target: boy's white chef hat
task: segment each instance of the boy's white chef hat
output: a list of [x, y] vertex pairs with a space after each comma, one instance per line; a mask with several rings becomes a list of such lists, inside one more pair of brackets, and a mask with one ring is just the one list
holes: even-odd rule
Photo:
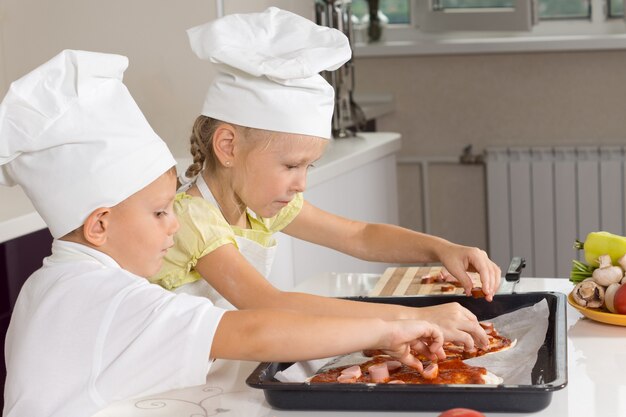
[[166, 145], [152, 129], [122, 81], [123, 73], [129, 64], [125, 56], [82, 51], [65, 50], [52, 59], [13, 83], [0, 106], [0, 184], [9, 185], [20, 184], [48, 226], [53, 236], [58, 238], [81, 226], [91, 212], [100, 207], [114, 206], [152, 182], [174, 165], [175, 161]]
[[268, 130], [330, 138], [332, 117], [334, 106], [334, 89], [319, 73], [325, 70], [334, 71], [350, 59], [351, 51], [347, 37], [338, 30], [320, 26], [303, 17], [271, 6], [262, 13], [234, 14], [187, 30], [191, 46], [198, 57], [215, 63], [219, 72], [209, 88], [203, 107], [202, 114], [219, 120], [244, 126]]

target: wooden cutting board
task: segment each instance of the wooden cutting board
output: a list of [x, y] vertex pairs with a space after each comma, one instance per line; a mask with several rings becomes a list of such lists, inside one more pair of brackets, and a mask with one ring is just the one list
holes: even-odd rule
[[[435, 277], [439, 276], [442, 266], [437, 266], [429, 267], [388, 267], [370, 292], [368, 296], [404, 296], [427, 295], [443, 295], [464, 294], [463, 288], [459, 287], [455, 287], [450, 291], [442, 291], [443, 286], [451, 284], [437, 282], [429, 284], [422, 283], [422, 279], [430, 276]], [[482, 287], [478, 273], [468, 273], [472, 279], [474, 287]]]

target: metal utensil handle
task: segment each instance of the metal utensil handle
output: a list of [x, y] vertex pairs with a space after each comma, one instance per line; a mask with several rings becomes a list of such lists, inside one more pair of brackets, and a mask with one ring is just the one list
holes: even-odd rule
[[522, 257], [513, 257], [506, 272], [505, 277], [506, 281], [515, 282], [519, 281], [521, 274], [522, 269], [526, 266], [526, 260]]

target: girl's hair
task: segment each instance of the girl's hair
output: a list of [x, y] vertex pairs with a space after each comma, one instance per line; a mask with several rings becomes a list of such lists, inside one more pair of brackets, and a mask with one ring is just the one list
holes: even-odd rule
[[205, 163], [210, 170], [214, 170], [216, 165], [216, 159], [213, 150], [212, 142], [214, 133], [222, 122], [200, 114], [195, 121], [192, 129], [192, 133], [190, 137], [190, 150], [193, 160], [192, 164], [186, 170], [185, 176], [189, 178], [195, 177], [202, 169]]
[[[190, 150], [193, 160], [192, 164], [186, 169], [185, 176], [188, 178], [192, 178], [199, 174], [205, 166], [209, 172], [214, 172], [218, 165], [218, 162], [213, 150], [213, 137], [218, 127], [226, 122], [201, 115], [195, 120], [190, 138]], [[263, 143], [267, 146], [275, 134], [275, 132], [259, 129], [240, 126], [230, 123], [247, 139], [255, 138], [256, 140], [250, 143], [256, 145]], [[249, 134], [252, 132], [256, 133], [253, 135]]]

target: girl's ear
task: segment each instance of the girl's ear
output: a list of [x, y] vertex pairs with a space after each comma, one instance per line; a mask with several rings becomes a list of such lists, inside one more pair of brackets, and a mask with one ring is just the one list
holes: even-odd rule
[[84, 239], [94, 246], [99, 247], [105, 244], [107, 240], [107, 235], [111, 210], [110, 208], [98, 208], [91, 213], [86, 220], [83, 226], [83, 230], [82, 230]]
[[219, 126], [215, 131], [212, 143], [215, 155], [222, 165], [228, 167], [232, 166], [234, 158], [235, 139], [237, 134], [236, 129], [232, 125], [224, 123]]

